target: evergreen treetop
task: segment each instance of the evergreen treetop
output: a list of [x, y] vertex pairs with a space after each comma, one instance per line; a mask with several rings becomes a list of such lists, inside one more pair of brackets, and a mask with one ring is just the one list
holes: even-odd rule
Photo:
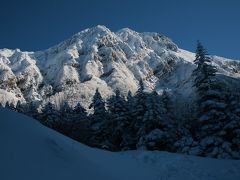
[[92, 102], [89, 107], [90, 109], [93, 108], [94, 110], [94, 114], [97, 115], [101, 115], [101, 114], [106, 112], [105, 103], [103, 100], [103, 99], [100, 93], [98, 88], [97, 88], [94, 97], [93, 95], [93, 99]]

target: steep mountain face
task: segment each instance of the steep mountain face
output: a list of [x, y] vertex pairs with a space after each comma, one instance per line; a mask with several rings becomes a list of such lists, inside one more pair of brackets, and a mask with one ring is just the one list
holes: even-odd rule
[[[84, 30], [76, 34], [69, 39], [55, 46], [44, 51], [36, 52], [23, 52], [18, 49], [14, 50], [6, 49], [0, 49], [0, 102], [3, 104], [8, 101], [16, 103], [17, 99], [23, 102], [36, 101], [53, 101], [57, 104], [64, 100], [68, 101], [72, 104], [76, 104], [79, 100], [84, 106], [88, 106], [97, 87], [105, 99], [108, 97], [118, 88], [125, 96], [129, 90], [134, 93], [137, 89], [139, 79], [143, 79], [145, 87], [148, 91], [157, 90], [160, 94], [162, 89], [167, 89], [177, 97], [186, 98], [193, 95], [192, 81], [191, 74], [195, 66], [193, 62], [195, 54], [178, 48], [170, 39], [158, 33], [139, 33], [127, 28], [122, 29], [116, 32], [112, 32], [107, 28], [103, 26], [96, 26], [96, 27]], [[239, 83], [238, 77], [240, 76], [240, 61], [227, 59], [221, 57], [213, 56], [213, 64], [217, 67], [219, 79], [228, 84], [230, 88], [237, 88]]]

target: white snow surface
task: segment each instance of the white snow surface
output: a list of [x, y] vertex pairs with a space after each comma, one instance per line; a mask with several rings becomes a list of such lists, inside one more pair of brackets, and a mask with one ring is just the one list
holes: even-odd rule
[[62, 180], [70, 179], [97, 180], [101, 179], [108, 180], [160, 180], [164, 179], [171, 180], [235, 180], [240, 179], [240, 160], [221, 160], [183, 155], [155, 151], [151, 152], [141, 150], [116, 153], [96, 149], [88, 147], [66, 137], [50, 129], [43, 126], [36, 121], [28, 117], [6, 109], [0, 108], [0, 140], [1, 144], [0, 153], [0, 180], [17, 180], [21, 179], [28, 180], [51, 180], [55, 179]]
[[[0, 94], [11, 94], [10, 100], [16, 102], [17, 100], [24, 101], [46, 101], [56, 99], [64, 99], [75, 105], [79, 101], [87, 108], [97, 87], [106, 99], [118, 88], [125, 96], [129, 90], [134, 93], [137, 89], [139, 80], [143, 78], [147, 91], [167, 89], [175, 94], [179, 94], [187, 96], [191, 95], [192, 91], [191, 76], [192, 71], [195, 67], [193, 63], [195, 54], [181, 49], [168, 38], [158, 33], [153, 33], [147, 32], [143, 33], [139, 33], [127, 28], [122, 29], [116, 32], [111, 32], [107, 27], [98, 25], [98, 26], [84, 30], [74, 35], [70, 38], [55, 46], [46, 50], [37, 52], [23, 52], [20, 50], [0, 49]], [[218, 69], [220, 74], [231, 77], [236, 78], [240, 76], [240, 62], [236, 60], [231, 60], [221, 57], [213, 56], [213, 63]], [[58, 97], [62, 92], [64, 96]]]

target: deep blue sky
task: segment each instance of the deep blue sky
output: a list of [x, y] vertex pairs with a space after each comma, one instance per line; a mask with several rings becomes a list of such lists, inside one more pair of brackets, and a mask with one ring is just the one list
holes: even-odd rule
[[46, 49], [58, 43], [74, 34], [86, 28], [98, 25], [98, 24], [105, 25], [113, 31], [126, 27], [128, 27], [140, 32], [149, 31], [159, 32], [169, 37], [182, 48], [193, 51], [195, 50], [196, 40], [200, 39], [210, 54], [215, 54], [227, 57], [240, 59], [240, 9], [240, 0], [5, 0], [1, 0], [0, 11], [1, 22], [0, 29], [0, 48], [19, 48], [22, 50], [29, 50], [33, 51]]

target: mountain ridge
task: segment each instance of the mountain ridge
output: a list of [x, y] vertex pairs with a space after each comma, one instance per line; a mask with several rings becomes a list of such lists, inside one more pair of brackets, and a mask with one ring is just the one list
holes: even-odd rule
[[[195, 66], [193, 63], [194, 57], [194, 53], [181, 49], [172, 41], [167, 37], [158, 33], [151, 32], [139, 33], [128, 28], [124, 28], [116, 32], [112, 32], [104, 26], [99, 25], [95, 27], [86, 29], [74, 35], [68, 39], [44, 51], [30, 52], [23, 52], [18, 49], [14, 50], [6, 49], [0, 49], [0, 80], [1, 84], [0, 91], [1, 103], [4, 104], [8, 101], [15, 103], [19, 100], [23, 102], [38, 101], [45, 103], [48, 101], [53, 101], [58, 105], [64, 100], [68, 100], [70, 104], [75, 104], [79, 101], [87, 108], [97, 87], [105, 99], [115, 92], [116, 88], [120, 90], [125, 96], [130, 89], [133, 93], [138, 89], [138, 80], [143, 79], [147, 91], [157, 90], [160, 94], [164, 88], [173, 94], [185, 97], [193, 96], [191, 73]], [[211, 56], [213, 65], [217, 66], [218, 74], [233, 78], [237, 81], [240, 74], [240, 62], [236, 60], [232, 60], [216, 56]]]

